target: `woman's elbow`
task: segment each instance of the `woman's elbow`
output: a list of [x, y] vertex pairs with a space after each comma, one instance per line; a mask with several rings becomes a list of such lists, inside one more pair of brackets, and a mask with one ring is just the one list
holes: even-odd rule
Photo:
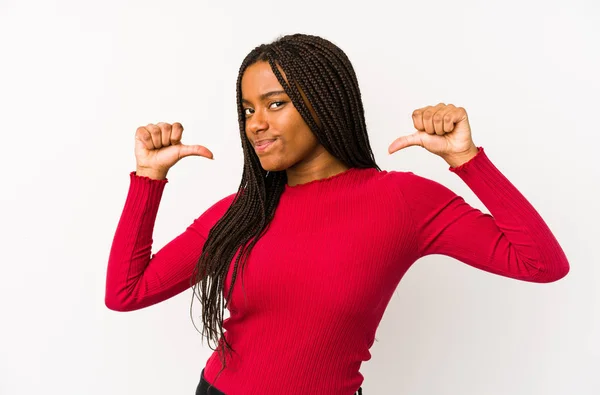
[[140, 308], [126, 299], [121, 298], [117, 295], [107, 294], [105, 296], [105, 305], [108, 309], [119, 312], [127, 312], [136, 310]]
[[557, 265], [553, 265], [549, 267], [545, 270], [540, 271], [535, 278], [534, 282], [545, 283], [550, 283], [558, 281], [566, 277], [570, 270], [570, 266], [568, 260], [563, 260]]
[[124, 305], [120, 303], [117, 299], [106, 294], [105, 299], [105, 306], [109, 309], [115, 311], [122, 312], [127, 310]]

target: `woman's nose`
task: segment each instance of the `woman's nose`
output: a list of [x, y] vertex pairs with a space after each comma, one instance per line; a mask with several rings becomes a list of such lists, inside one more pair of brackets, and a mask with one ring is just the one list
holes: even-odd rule
[[267, 118], [262, 111], [256, 110], [246, 121], [246, 128], [249, 132], [253, 133], [257, 133], [263, 130], [268, 129], [268, 125]]

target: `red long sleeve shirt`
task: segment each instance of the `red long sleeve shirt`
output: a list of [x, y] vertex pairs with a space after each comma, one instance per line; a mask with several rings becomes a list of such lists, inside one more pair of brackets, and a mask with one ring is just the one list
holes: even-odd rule
[[[226, 338], [237, 352], [228, 356], [227, 368], [215, 379], [222, 366], [216, 350], [208, 360], [204, 372], [206, 379], [227, 395], [278, 394], [354, 394], [364, 380], [359, 370], [363, 361], [368, 361], [376, 330], [395, 289], [410, 266], [421, 257], [432, 254], [443, 254], [485, 271], [519, 280], [542, 283], [555, 281], [568, 274], [569, 264], [559, 244], [544, 221], [528, 201], [499, 171], [480, 147], [478, 155], [464, 165], [450, 169], [466, 183], [491, 213], [485, 214], [439, 183], [408, 172], [352, 168], [333, 177], [285, 188], [270, 227], [253, 249], [243, 273], [244, 291], [240, 277], [236, 281], [224, 327]], [[167, 181], [138, 176], [132, 171], [125, 206], [116, 230], [108, 264], [105, 304], [111, 309], [121, 311], [140, 309], [165, 300], [189, 288], [193, 269], [200, 255], [209, 231], [230, 205], [234, 195], [222, 199], [203, 213], [182, 233], [155, 254], [151, 255], [153, 229], [161, 197]], [[223, 287], [226, 296], [229, 290], [233, 264]]]

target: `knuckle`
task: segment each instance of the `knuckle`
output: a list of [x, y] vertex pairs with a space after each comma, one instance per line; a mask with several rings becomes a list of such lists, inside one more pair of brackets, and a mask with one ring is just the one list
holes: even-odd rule
[[159, 130], [164, 131], [169, 129], [170, 127], [171, 126], [167, 123], [163, 122], [159, 122], [157, 125]]

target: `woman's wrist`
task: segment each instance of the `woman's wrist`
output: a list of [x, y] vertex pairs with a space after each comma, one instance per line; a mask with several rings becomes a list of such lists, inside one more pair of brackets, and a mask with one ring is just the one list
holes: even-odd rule
[[143, 168], [138, 167], [135, 174], [138, 176], [146, 177], [157, 180], [162, 180], [166, 179], [167, 173], [166, 171], [158, 171], [153, 169]]
[[456, 168], [468, 162], [472, 159], [479, 153], [478, 147], [474, 146], [464, 153], [447, 157], [444, 157], [444, 159], [452, 168]]

